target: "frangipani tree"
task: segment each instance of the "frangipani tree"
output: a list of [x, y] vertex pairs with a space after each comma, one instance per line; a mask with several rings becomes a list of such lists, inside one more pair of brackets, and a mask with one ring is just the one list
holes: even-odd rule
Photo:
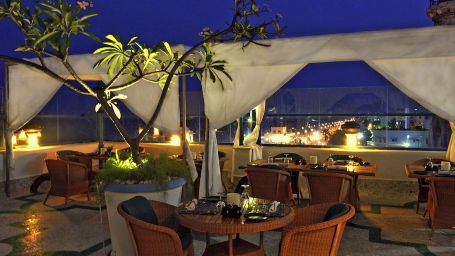
[[[32, 53], [39, 59], [39, 64], [26, 60], [0, 54], [0, 60], [25, 65], [36, 69], [59, 81], [77, 93], [95, 97], [98, 102], [95, 110], [103, 109], [112, 121], [124, 140], [131, 148], [134, 161], [140, 164], [139, 153], [139, 144], [152, 127], [159, 114], [173, 77], [190, 76], [196, 75], [201, 80], [202, 73], [214, 82], [219, 81], [218, 85], [223, 86], [219, 76], [226, 76], [231, 79], [229, 75], [225, 70], [226, 61], [214, 61], [214, 54], [209, 47], [215, 43], [238, 41], [243, 41], [243, 47], [253, 44], [268, 46], [256, 40], [282, 35], [282, 30], [279, 24], [280, 15], [268, 15], [269, 9], [266, 5], [259, 7], [255, 0], [233, 0], [232, 19], [226, 23], [226, 28], [213, 30], [205, 27], [200, 33], [202, 40], [184, 52], [173, 51], [167, 42], [161, 41], [152, 46], [139, 42], [136, 36], [122, 42], [118, 36], [107, 35], [102, 47], [93, 52], [101, 55], [94, 68], [105, 66], [111, 81], [95, 88], [88, 85], [73, 68], [68, 60], [70, 47], [77, 43], [77, 35], [87, 36], [100, 43], [100, 39], [89, 32], [90, 26], [89, 20], [98, 13], [86, 11], [87, 3], [82, 1], [72, 6], [68, 1], [56, 0], [38, 1], [32, 6], [25, 5], [22, 0], [0, 0], [0, 19], [10, 19], [24, 35], [24, 43], [16, 47], [16, 51]], [[160, 86], [162, 89], [158, 104], [152, 116], [138, 136], [134, 137], [127, 133], [120, 121], [121, 115], [115, 104], [116, 100], [126, 98], [119, 92], [135, 84], [140, 81], [150, 82], [152, 86]], [[72, 77], [68, 79], [61, 76], [46, 66], [45, 57], [54, 58], [61, 62]]]

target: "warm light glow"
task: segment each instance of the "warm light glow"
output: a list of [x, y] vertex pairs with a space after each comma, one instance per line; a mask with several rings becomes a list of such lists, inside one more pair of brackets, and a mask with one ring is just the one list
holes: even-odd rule
[[143, 128], [141, 127], [139, 127], [138, 132], [139, 135], [143, 130]]
[[24, 130], [22, 130], [19, 135], [19, 139], [22, 140], [28, 139], [27, 138], [26, 134]]
[[357, 145], [357, 134], [346, 134], [347, 140], [346, 145], [349, 147], [356, 147]]
[[193, 141], [193, 135], [191, 131], [189, 130], [187, 130], [185, 134], [185, 137], [188, 142], [188, 143], [192, 143]]
[[160, 134], [159, 133], [159, 129], [158, 128], [154, 128], [153, 136], [159, 136]]
[[39, 135], [40, 137], [40, 133], [29, 133], [28, 136], [28, 147], [39, 147], [38, 140]]
[[12, 138], [12, 145], [16, 145], [17, 143], [17, 139], [16, 135], [13, 135]]
[[180, 145], [181, 141], [180, 143], [180, 137], [177, 135], [173, 135], [171, 138], [170, 144], [173, 145]]

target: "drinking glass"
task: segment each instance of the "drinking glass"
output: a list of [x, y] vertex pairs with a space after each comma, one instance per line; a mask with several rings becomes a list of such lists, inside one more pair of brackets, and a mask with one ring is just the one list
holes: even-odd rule
[[273, 158], [270, 152], [268, 153], [268, 157], [267, 160], [268, 158], [268, 163], [273, 163]]
[[333, 166], [334, 162], [334, 160], [332, 156], [332, 154], [330, 154], [328, 160], [327, 159], [328, 165], [329, 166]]
[[287, 166], [289, 165], [290, 159], [288, 157], [289, 154], [284, 154], [285, 158], [284, 156], [284, 165]]

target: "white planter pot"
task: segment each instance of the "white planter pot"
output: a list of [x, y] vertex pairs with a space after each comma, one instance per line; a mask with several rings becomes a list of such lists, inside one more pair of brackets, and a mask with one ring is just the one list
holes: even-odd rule
[[117, 209], [118, 204], [133, 197], [140, 195], [145, 197], [150, 200], [154, 200], [164, 202], [178, 207], [181, 198], [182, 188], [186, 181], [182, 178], [178, 178], [162, 185], [150, 184], [112, 184], [107, 187], [105, 191], [105, 199], [108, 216], [109, 227], [112, 246], [112, 255], [119, 256], [130, 256], [135, 254], [133, 245], [130, 238], [125, 220], [118, 214]]

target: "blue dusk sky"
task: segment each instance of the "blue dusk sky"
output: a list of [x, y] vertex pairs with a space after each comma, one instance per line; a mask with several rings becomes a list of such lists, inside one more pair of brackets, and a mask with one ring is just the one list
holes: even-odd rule
[[[152, 45], [160, 40], [168, 41], [171, 45], [176, 44], [193, 45], [201, 39], [198, 34], [205, 26], [213, 29], [226, 27], [222, 21], [231, 19], [231, 10], [233, 1], [229, 0], [139, 0], [122, 1], [118, 0], [94, 0], [94, 6], [91, 10], [98, 12], [99, 16], [91, 19], [92, 27], [91, 32], [102, 38], [108, 34], [119, 34], [123, 40], [137, 34], [140, 41]], [[257, 0], [259, 4], [265, 3], [269, 5], [273, 13], [279, 13], [283, 16], [281, 24], [286, 27], [284, 37], [296, 37], [314, 35], [407, 28], [433, 26], [432, 22], [426, 15], [426, 10], [429, 5], [429, 0], [320, 0], [316, 1], [300, 0]], [[389, 85], [388, 81], [374, 71], [362, 62], [341, 62], [337, 63], [327, 63], [311, 64], [306, 67], [285, 86], [291, 87], [375, 86], [382, 85]], [[22, 36], [12, 23], [3, 19], [0, 23], [0, 54], [21, 57], [28, 56], [13, 51], [14, 46], [22, 43]], [[101, 45], [83, 36], [78, 36], [78, 40], [74, 40], [70, 50], [71, 54], [91, 53]], [[201, 90], [195, 81], [190, 81], [190, 90]], [[3, 67], [1, 67], [0, 86], [4, 83]], [[24, 2], [32, 3], [32, 1], [24, 0]], [[70, 2], [75, 5], [75, 0]]]

